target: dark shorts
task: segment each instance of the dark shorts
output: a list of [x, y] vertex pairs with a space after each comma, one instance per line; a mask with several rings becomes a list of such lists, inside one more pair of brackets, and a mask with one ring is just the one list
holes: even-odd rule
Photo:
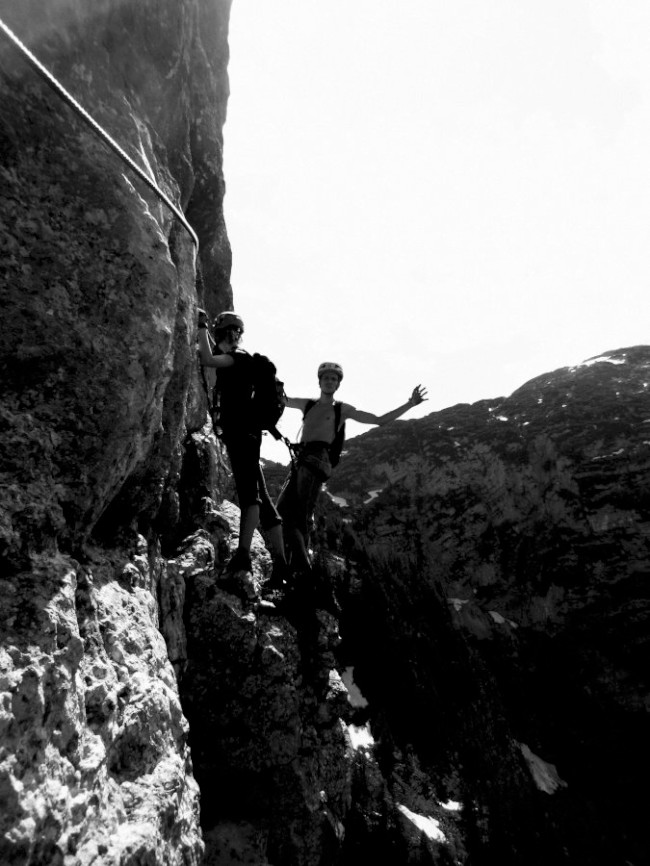
[[301, 449], [295, 462], [284, 483], [277, 501], [277, 509], [286, 528], [297, 528], [305, 538], [310, 532], [313, 522], [313, 516], [319, 492], [323, 484], [331, 474], [331, 468], [327, 443], [315, 443], [308, 443]]
[[282, 520], [268, 493], [265, 480], [260, 464], [261, 434], [241, 432], [224, 432], [223, 439], [226, 446], [232, 470], [236, 488], [239, 506], [241, 510], [258, 504], [260, 508], [260, 524], [265, 529], [269, 529], [282, 523]]

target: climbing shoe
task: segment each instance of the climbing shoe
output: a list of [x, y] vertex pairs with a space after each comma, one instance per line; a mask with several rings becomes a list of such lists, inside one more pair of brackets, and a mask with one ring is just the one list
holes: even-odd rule
[[246, 550], [238, 548], [226, 565], [217, 582], [218, 587], [235, 596], [245, 604], [250, 604], [255, 600], [256, 594], [255, 584], [252, 573], [252, 565], [250, 555]]
[[252, 566], [250, 554], [242, 548], [238, 548], [233, 555], [227, 564], [225, 569], [228, 574], [234, 574], [241, 571], [252, 572]]
[[283, 593], [288, 587], [292, 574], [290, 566], [284, 561], [277, 559], [274, 563], [271, 575], [264, 585], [264, 593]]

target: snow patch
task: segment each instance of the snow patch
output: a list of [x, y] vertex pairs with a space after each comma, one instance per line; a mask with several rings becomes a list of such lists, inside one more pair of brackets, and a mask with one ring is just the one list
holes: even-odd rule
[[368, 498], [364, 500], [363, 504], [368, 504], [382, 492], [382, 489], [378, 489], [376, 490], [372, 490], [368, 492]]
[[457, 801], [450, 800], [440, 804], [442, 808], [448, 811], [462, 811], [462, 804]]
[[440, 827], [439, 821], [431, 817], [419, 815], [410, 810], [402, 804], [397, 805], [398, 810], [430, 839], [440, 842], [447, 842], [446, 838]]
[[341, 678], [348, 691], [348, 699], [353, 707], [364, 707], [368, 706], [368, 702], [364, 697], [359, 689], [354, 682], [353, 676], [354, 674], [354, 668], [350, 666], [345, 669], [341, 675]]
[[506, 624], [514, 628], [518, 628], [518, 624], [511, 620], [507, 619], [502, 615], [496, 611], [492, 610], [489, 610], [488, 613], [497, 624]]
[[333, 502], [341, 507], [347, 507], [348, 504], [345, 498], [338, 496], [332, 494], [327, 491], [328, 496]]
[[548, 763], [538, 756], [534, 754], [526, 744], [518, 743], [521, 751], [528, 764], [532, 776], [538, 789], [550, 795], [556, 792], [558, 788], [567, 787], [567, 783], [560, 778], [555, 765]]
[[624, 453], [625, 448], [621, 448], [617, 450], [607, 454], [597, 456], [592, 458], [592, 461], [608, 459], [609, 458], [618, 456]]
[[464, 605], [468, 603], [469, 599], [452, 598], [450, 597], [446, 599], [448, 603], [452, 604], [456, 612], [460, 611]]
[[359, 726], [352, 724], [348, 726], [348, 733], [349, 733], [352, 746], [355, 750], [365, 748], [371, 748], [375, 743], [368, 724], [367, 723], [363, 726]]
[[[597, 357], [581, 363], [577, 367], [591, 366], [597, 363], [604, 362], [610, 363], [616, 365], [621, 365], [626, 363], [626, 359], [615, 359], [610, 357], [606, 355], [602, 355]], [[578, 368], [571, 368], [576, 369]]]

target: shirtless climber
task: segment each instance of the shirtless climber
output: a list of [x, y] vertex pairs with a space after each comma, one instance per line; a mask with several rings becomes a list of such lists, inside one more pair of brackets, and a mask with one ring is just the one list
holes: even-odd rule
[[427, 399], [426, 389], [419, 385], [414, 388], [407, 402], [380, 416], [360, 410], [349, 404], [334, 400], [334, 396], [342, 381], [343, 371], [339, 363], [323, 362], [318, 369], [320, 395], [317, 400], [287, 397], [287, 407], [302, 410], [304, 419], [301, 440], [297, 448], [298, 454], [280, 492], [276, 506], [283, 520], [284, 537], [290, 552], [292, 570], [308, 572], [312, 569], [308, 549], [308, 539], [318, 494], [323, 483], [330, 477], [333, 466], [337, 463], [343, 441], [345, 421], [349, 419], [365, 424], [384, 425], [400, 417], [410, 409]]

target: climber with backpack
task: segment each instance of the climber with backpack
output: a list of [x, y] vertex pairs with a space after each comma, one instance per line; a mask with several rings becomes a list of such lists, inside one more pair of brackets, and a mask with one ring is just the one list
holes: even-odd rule
[[242, 317], [231, 311], [221, 312], [213, 323], [214, 338], [209, 334], [207, 314], [200, 309], [198, 327], [198, 347], [201, 365], [217, 369], [212, 404], [212, 419], [215, 432], [225, 444], [232, 469], [241, 515], [238, 547], [225, 568], [228, 575], [251, 571], [250, 551], [254, 532], [259, 523], [265, 532], [273, 559], [273, 571], [276, 581], [286, 568], [281, 518], [269, 495], [260, 462], [262, 430], [270, 430], [277, 439], [280, 435], [275, 426], [284, 408], [285, 395], [282, 382], [277, 379], [275, 365], [265, 356], [247, 352], [239, 346], [245, 329]]
[[380, 416], [333, 399], [343, 379], [343, 369], [337, 362], [323, 362], [318, 369], [320, 395], [318, 399], [286, 397], [286, 406], [303, 411], [303, 424], [299, 443], [293, 446], [296, 456], [276, 502], [276, 507], [283, 520], [284, 534], [290, 557], [292, 571], [311, 574], [311, 562], [308, 550], [308, 541], [318, 494], [339, 461], [345, 436], [345, 422], [349, 419], [365, 424], [383, 425], [398, 418], [411, 408], [427, 400], [426, 389], [419, 385], [414, 388], [408, 401], [395, 409]]

